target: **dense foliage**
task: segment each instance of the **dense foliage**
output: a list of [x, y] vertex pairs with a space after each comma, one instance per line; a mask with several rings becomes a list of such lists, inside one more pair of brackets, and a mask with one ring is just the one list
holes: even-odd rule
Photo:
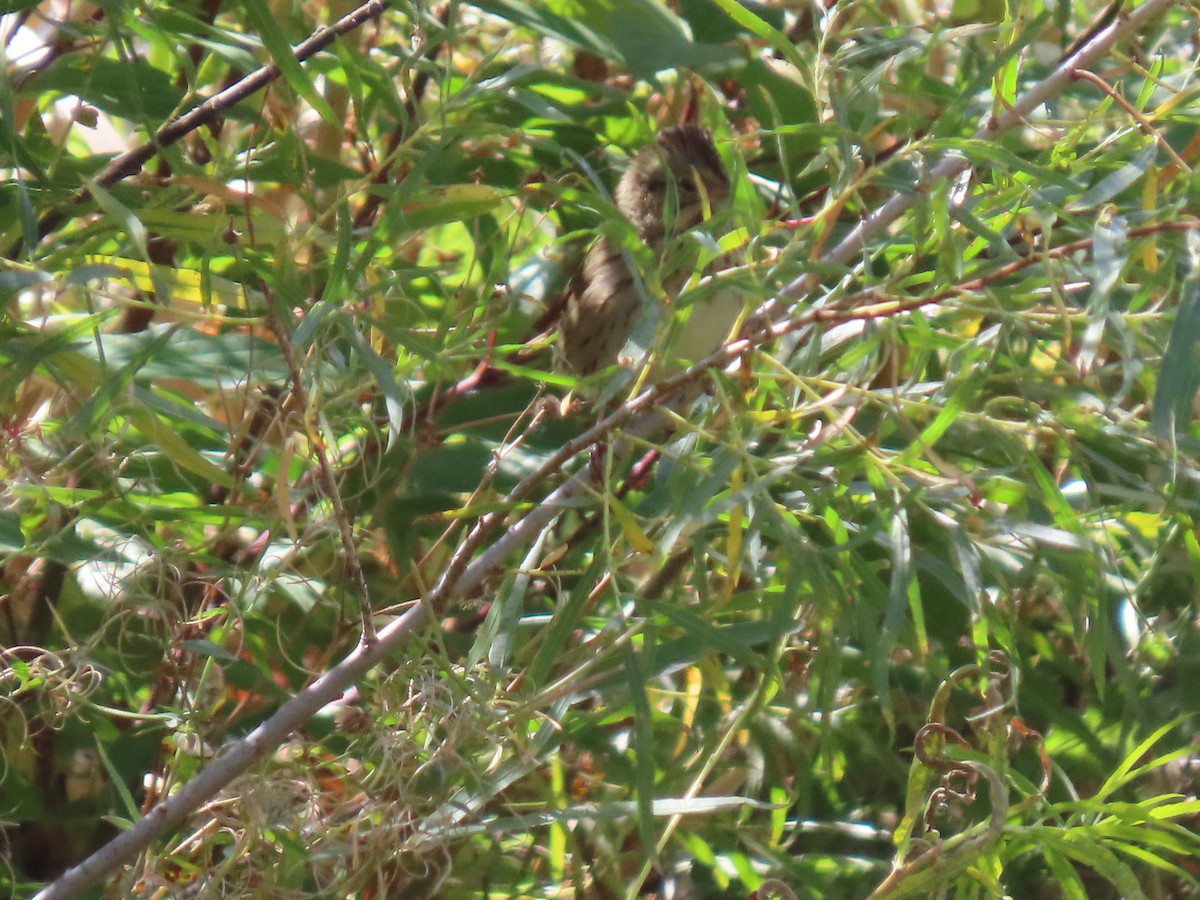
[[[384, 630], [408, 609], [422, 613], [373, 668], [160, 837], [112, 870], [112, 895], [228, 897], [868, 896], [1173, 897], [1196, 891], [1198, 617], [1200, 242], [1194, 10], [1173, 6], [1120, 36], [1013, 128], [984, 133], [1078, 47], [1127, 16], [1077, 3], [762, 3], [722, 0], [507, 0], [302, 4], [289, 0], [57, 2], [7, 2], [0, 98], [0, 631], [5, 647], [0, 685], [0, 884], [25, 897], [129, 827], [355, 650], [365, 617]], [[535, 328], [600, 230], [628, 248], [652, 310], [634, 340], [655, 347], [713, 289], [744, 293], [749, 342], [722, 364], [678, 379], [694, 389], [621, 406], [672, 367], [573, 379]], [[609, 195], [628, 155], [680, 120], [708, 125], [736, 183], [731, 209], [686, 240], [737, 265], [691, 282], [671, 313], [653, 259], [615, 212]], [[841, 258], [835, 248], [873, 213], [883, 225]], [[490, 547], [484, 580], [454, 581]], [[619, 420], [570, 444], [614, 409]], [[767, 316], [787, 334], [761, 340]]]

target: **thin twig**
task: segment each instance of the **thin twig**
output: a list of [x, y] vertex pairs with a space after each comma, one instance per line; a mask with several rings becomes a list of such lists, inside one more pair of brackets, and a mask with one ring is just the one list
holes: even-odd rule
[[1131, 117], [1137, 122], [1140, 130], [1146, 135], [1152, 138], [1171, 159], [1181, 172], [1190, 173], [1191, 169], [1169, 144], [1157, 128], [1104, 79], [1091, 71], [1080, 68], [1075, 73], [1075, 77], [1089, 82], [1099, 87]]
[[308, 433], [312, 453], [316, 458], [325, 497], [330, 502], [349, 570], [358, 593], [357, 604], [360, 613], [361, 643], [368, 646], [376, 641], [376, 633], [373, 620], [374, 614], [367, 580], [362, 566], [354, 536], [353, 524], [342, 500], [336, 476], [322, 436], [314, 431], [321, 426], [308, 423], [310, 404], [289, 334], [280, 322], [274, 331], [275, 339], [288, 369], [292, 395], [297, 409], [305, 420], [305, 429]]

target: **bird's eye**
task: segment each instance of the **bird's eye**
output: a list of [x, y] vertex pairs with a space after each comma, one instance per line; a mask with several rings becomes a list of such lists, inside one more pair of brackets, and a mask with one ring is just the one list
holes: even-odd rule
[[689, 175], [684, 175], [679, 179], [678, 184], [679, 189], [683, 192], [694, 194], [699, 193], [695, 179]]

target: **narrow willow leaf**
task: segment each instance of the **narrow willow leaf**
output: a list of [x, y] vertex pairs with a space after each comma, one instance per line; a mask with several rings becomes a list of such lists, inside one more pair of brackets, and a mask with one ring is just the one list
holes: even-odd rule
[[297, 59], [290, 44], [280, 28], [277, 20], [264, 0], [245, 0], [244, 7], [259, 36], [275, 64], [290, 87], [310, 104], [327, 123], [340, 129], [345, 125], [321, 95], [305, 69]]
[[1143, 178], [1154, 163], [1158, 153], [1158, 146], [1152, 142], [1148, 146], [1134, 156], [1116, 171], [1104, 177], [1091, 188], [1071, 204], [1072, 211], [1078, 213], [1097, 207], [1104, 203], [1108, 202]]
[[1195, 271], [1180, 284], [1180, 299], [1160, 367], [1154, 397], [1152, 427], [1155, 435], [1163, 441], [1173, 441], [1175, 432], [1186, 430], [1192, 419], [1193, 400], [1200, 385], [1200, 354], [1196, 351], [1200, 340], [1200, 271]]
[[164, 451], [175, 463], [213, 483], [231, 489], [235, 488], [235, 481], [227, 472], [205, 458], [175, 430], [159, 419], [157, 415], [138, 405], [131, 405], [123, 410], [142, 434]]
[[643, 653], [635, 653], [631, 642], [625, 642], [624, 649], [625, 670], [634, 719], [633, 740], [636, 768], [635, 780], [638, 829], [645, 852], [650, 853], [657, 845], [654, 824], [654, 788], [656, 780], [656, 769], [653, 736], [654, 732], [653, 712], [646, 694], [647, 674], [642, 665], [644, 655], [653, 655], [652, 634], [644, 634]]

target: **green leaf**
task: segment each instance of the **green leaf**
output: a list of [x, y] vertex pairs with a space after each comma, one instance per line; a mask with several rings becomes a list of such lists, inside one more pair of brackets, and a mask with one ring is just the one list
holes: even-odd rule
[[1200, 265], [1181, 284], [1178, 304], [1161, 364], [1154, 396], [1152, 424], [1154, 434], [1161, 440], [1172, 442], [1176, 432], [1185, 431], [1193, 418], [1193, 400], [1200, 385], [1200, 354], [1197, 350], [1200, 339]]
[[69, 54], [60, 57], [21, 88], [19, 97], [35, 97], [56, 93], [73, 96], [114, 117], [157, 125], [174, 113], [182, 103], [183, 91], [174, 84], [169, 74], [141, 60], [118, 60], [102, 57]]
[[753, 12], [749, 4], [743, 4], [737, 0], [712, 0], [718, 6], [737, 24], [768, 44], [784, 59], [800, 70], [805, 69], [805, 64], [792, 42], [784, 33]]
[[1111, 200], [1143, 179], [1157, 158], [1159, 148], [1152, 141], [1148, 146], [1115, 171], [1105, 176], [1071, 205], [1072, 211], [1077, 213], [1094, 208]]
[[7, 512], [0, 512], [0, 552], [16, 552], [25, 548], [25, 537], [22, 530], [20, 517]]
[[210, 482], [232, 489], [237, 484], [227, 472], [204, 457], [197, 451], [176, 431], [147, 409], [135, 404], [127, 406], [116, 412], [126, 414], [144, 436], [164, 451], [171, 460], [183, 468], [196, 474]]
[[[706, 43], [717, 43], [735, 40], [741, 35], [752, 33], [749, 29], [741, 25], [725, 13], [714, 0], [679, 0], [680, 15], [689, 25], [695, 40]], [[785, 14], [783, 8], [752, 0], [740, 0], [739, 5], [777, 30], [785, 28]]]
[[495, 209], [501, 200], [501, 193], [487, 184], [459, 184], [426, 190], [420, 196], [407, 201], [395, 212], [389, 211], [394, 217], [401, 232], [419, 231], [450, 223], [467, 221], [485, 215]]
[[276, 18], [269, 9], [265, 0], [243, 0], [244, 7], [259, 36], [272, 59], [289, 86], [308, 102], [326, 122], [340, 130], [344, 124], [320, 94], [309, 76], [296, 57]]
[[740, 58], [741, 54], [734, 49], [717, 45], [701, 45], [692, 40], [683, 23], [664, 6], [645, 0], [627, 0], [609, 13], [607, 25], [612, 42], [631, 72], [636, 76], [648, 78], [663, 70], [685, 68], [700, 70], [728, 64]]
[[572, 4], [548, 2], [544, 3], [530, 3], [519, 0], [479, 0], [474, 6], [528, 28], [547, 37], [553, 37], [590, 51], [605, 58], [615, 59], [617, 55], [613, 47], [598, 30], [593, 20], [604, 13], [606, 5], [598, 4], [585, 15], [580, 15], [581, 10]]
[[656, 855], [657, 842], [654, 826], [654, 804], [656, 776], [656, 767], [654, 749], [654, 724], [653, 713], [646, 695], [647, 674], [643, 670], [641, 662], [646, 655], [653, 656], [653, 636], [644, 633], [643, 654], [635, 653], [630, 642], [625, 644], [623, 653], [634, 722], [633, 746], [636, 766], [636, 776], [635, 780], [638, 826], [644, 855]]
[[788, 70], [780, 64], [779, 71], [761, 60], [754, 59], [735, 70], [734, 78], [745, 92], [749, 109], [764, 128], [775, 133], [765, 139], [780, 152], [767, 157], [778, 157], [765, 167], [759, 166], [756, 170], [780, 179], [786, 175], [794, 179], [802, 173], [821, 145], [821, 129], [817, 128], [816, 105], [810, 93], [795, 79], [783, 73]]

